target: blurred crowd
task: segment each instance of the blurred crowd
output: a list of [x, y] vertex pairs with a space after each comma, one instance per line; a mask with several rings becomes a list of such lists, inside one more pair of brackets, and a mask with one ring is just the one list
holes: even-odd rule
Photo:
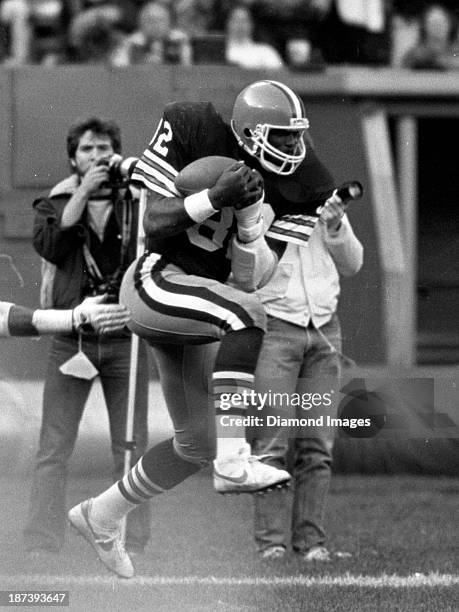
[[[328, 65], [343, 64], [374, 65], [444, 70], [459, 67], [459, 40], [458, 36], [459, 4], [456, 0], [444, 0], [437, 2], [430, 0], [0, 0], [0, 62], [7, 65], [35, 64], [52, 65], [75, 63], [121, 66], [151, 63], [189, 64], [203, 62], [227, 63], [245, 68], [260, 68], [273, 69], [287, 67], [292, 70], [319, 70]], [[203, 44], [207, 45], [207, 57], [199, 53]]]

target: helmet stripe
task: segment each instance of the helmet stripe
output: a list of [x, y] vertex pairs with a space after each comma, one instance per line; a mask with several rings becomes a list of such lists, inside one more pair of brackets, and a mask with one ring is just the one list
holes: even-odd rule
[[277, 81], [269, 81], [269, 82], [283, 91], [287, 96], [289, 100], [292, 107], [292, 113], [294, 116], [294, 118], [304, 118], [303, 106], [299, 98], [289, 87], [282, 83]]

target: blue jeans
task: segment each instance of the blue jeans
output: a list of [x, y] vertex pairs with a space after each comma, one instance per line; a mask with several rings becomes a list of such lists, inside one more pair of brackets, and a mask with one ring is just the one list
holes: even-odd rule
[[[291, 541], [293, 550], [301, 552], [325, 542], [323, 517], [330, 480], [334, 430], [330, 426], [295, 429], [295, 437], [290, 438], [284, 428], [271, 433], [265, 429], [262, 435], [252, 441], [255, 454], [271, 454], [270, 463], [289, 469], [293, 479], [293, 505], [290, 509], [291, 496], [287, 489], [275, 490], [264, 495], [254, 496], [255, 508], [255, 540], [259, 551], [274, 545], [287, 546], [288, 529], [287, 520], [291, 520]], [[256, 392], [279, 391], [290, 395], [319, 392], [329, 388], [331, 380], [336, 382], [341, 372], [341, 332], [337, 315], [318, 330], [311, 326], [306, 329], [272, 317], [268, 318], [268, 330], [265, 335], [256, 373]], [[336, 401], [329, 406], [321, 406], [305, 412], [300, 408], [296, 408], [296, 414], [283, 415], [291, 417], [336, 417]]]
[[[53, 339], [49, 356], [43, 396], [43, 410], [39, 446], [33, 480], [28, 520], [24, 532], [24, 541], [26, 549], [42, 548], [56, 552], [63, 546], [66, 520], [66, 493], [68, 462], [73, 451], [83, 412], [93, 381], [62, 374], [58, 368], [78, 351], [78, 340], [70, 335], [60, 335]], [[98, 370], [107, 407], [114, 464], [114, 479], [122, 478], [124, 465], [124, 449], [131, 341], [128, 336], [83, 336], [82, 350]], [[136, 462], [147, 448], [148, 429], [147, 418], [149, 373], [147, 349], [141, 341], [139, 351], [134, 432], [136, 447], [132, 454], [132, 463]], [[147, 543], [150, 533], [149, 504], [143, 504], [129, 514], [126, 535], [126, 545], [141, 548]]]

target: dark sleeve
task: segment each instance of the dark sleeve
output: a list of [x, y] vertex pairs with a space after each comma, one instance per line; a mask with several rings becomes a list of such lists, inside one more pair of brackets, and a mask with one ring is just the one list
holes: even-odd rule
[[319, 160], [313, 147], [310, 147], [307, 152], [305, 162], [300, 166], [301, 178], [306, 195], [306, 203], [312, 207], [322, 205], [332, 194], [335, 188], [335, 182], [333, 176], [324, 164]]
[[53, 263], [58, 265], [78, 246], [83, 242], [85, 236], [85, 232], [84, 228], [80, 223], [68, 228], [62, 229], [60, 225], [63, 210], [69, 198], [59, 199], [42, 198], [34, 202], [35, 215], [33, 229], [33, 245], [35, 249], [40, 256]]
[[335, 187], [333, 177], [326, 167], [318, 158], [313, 148], [308, 147], [305, 159], [292, 175], [274, 178], [275, 189], [274, 194], [271, 193], [270, 184], [273, 179], [268, 175], [265, 181], [266, 201], [270, 203], [275, 213], [276, 218], [294, 214], [316, 215], [316, 209], [325, 202], [327, 198], [331, 196]]
[[34, 310], [20, 306], [13, 305], [9, 311], [8, 320], [8, 329], [11, 336], [36, 336], [40, 334], [35, 327], [32, 322]]
[[191, 103], [172, 103], [167, 106], [152, 138], [136, 165], [131, 176], [131, 181], [135, 184], [145, 187], [165, 197], [175, 197], [180, 195], [174, 186], [175, 177], [186, 165], [192, 161], [192, 144], [194, 140], [194, 135], [198, 132], [197, 125], [199, 121], [199, 112], [201, 105], [195, 105]]

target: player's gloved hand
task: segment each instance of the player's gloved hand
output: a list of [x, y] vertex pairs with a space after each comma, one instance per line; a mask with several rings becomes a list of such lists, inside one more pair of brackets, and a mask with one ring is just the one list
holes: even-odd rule
[[333, 194], [324, 204], [321, 211], [319, 220], [327, 225], [327, 229], [332, 232], [337, 232], [340, 228], [342, 219], [347, 208], [347, 204], [341, 200], [341, 199], [337, 194], [336, 196], [336, 189]]
[[208, 190], [208, 197], [213, 207], [218, 210], [226, 207], [243, 208], [251, 205], [258, 201], [262, 197], [263, 189], [263, 182], [259, 173], [246, 166], [242, 161], [237, 161], [223, 172], [213, 187]]
[[130, 313], [123, 305], [110, 303], [111, 304], [104, 303], [109, 295], [99, 295], [101, 296], [90, 297], [86, 298], [81, 304], [74, 308], [72, 313], [74, 328], [78, 329], [84, 326], [89, 326], [100, 333], [107, 333], [119, 330], [126, 326], [130, 318]]

